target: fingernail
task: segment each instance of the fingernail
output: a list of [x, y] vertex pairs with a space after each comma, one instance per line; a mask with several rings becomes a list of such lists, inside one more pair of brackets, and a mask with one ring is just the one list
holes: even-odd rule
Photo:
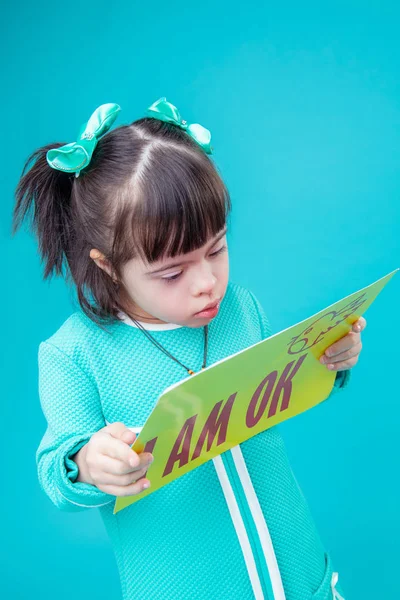
[[143, 489], [148, 489], [150, 487], [150, 483], [144, 483], [143, 485]]

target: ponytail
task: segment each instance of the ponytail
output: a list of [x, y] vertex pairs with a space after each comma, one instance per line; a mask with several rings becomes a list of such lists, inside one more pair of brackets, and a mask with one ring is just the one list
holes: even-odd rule
[[[73, 230], [70, 219], [71, 207], [71, 194], [75, 176], [52, 168], [47, 164], [46, 155], [48, 150], [62, 146], [62, 142], [41, 147], [32, 153], [27, 160], [23, 168], [21, 177], [15, 191], [16, 202], [13, 213], [12, 230], [12, 235], [14, 235], [28, 214], [29, 209], [32, 209], [30, 227], [37, 236], [39, 249], [44, 268], [44, 280], [54, 274], [61, 275], [63, 264], [69, 261], [70, 252], [73, 244]], [[29, 164], [33, 161], [31, 168], [27, 171]]]

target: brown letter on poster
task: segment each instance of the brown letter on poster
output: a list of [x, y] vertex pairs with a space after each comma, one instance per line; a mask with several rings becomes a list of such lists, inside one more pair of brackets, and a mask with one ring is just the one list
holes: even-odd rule
[[283, 389], [283, 397], [280, 412], [288, 408], [289, 403], [292, 391], [292, 380], [298, 371], [305, 359], [307, 355], [305, 354], [299, 358], [291, 373], [289, 374], [291, 368], [295, 361], [290, 362], [285, 368], [276, 386], [268, 414], [268, 418], [275, 415], [276, 413], [278, 403], [281, 392]]
[[153, 451], [158, 438], [159, 437], [156, 437], [152, 439], [147, 441], [144, 448], [143, 452], [145, 452], [152, 453]]
[[[162, 477], [164, 477], [172, 472], [175, 462], [179, 462], [179, 467], [186, 465], [189, 461], [189, 455], [192, 436], [197, 415], [194, 416], [186, 420], [175, 442], [164, 471]], [[180, 450], [181, 444], [183, 449]]]
[[[246, 426], [250, 428], [254, 427], [262, 417], [265, 411], [277, 377], [277, 371], [273, 371], [265, 378], [262, 381], [257, 388], [251, 399], [246, 415]], [[256, 410], [259, 398], [264, 386], [267, 386], [260, 404], [258, 410]]]
[[233, 393], [228, 399], [225, 405], [219, 415], [220, 408], [223, 401], [218, 402], [213, 408], [205, 423], [198, 440], [192, 459], [193, 460], [199, 457], [202, 451], [206, 437], [207, 437], [207, 452], [209, 451], [213, 443], [215, 437], [218, 431], [218, 437], [217, 446], [225, 442], [226, 441], [227, 429], [232, 408], [237, 393]]

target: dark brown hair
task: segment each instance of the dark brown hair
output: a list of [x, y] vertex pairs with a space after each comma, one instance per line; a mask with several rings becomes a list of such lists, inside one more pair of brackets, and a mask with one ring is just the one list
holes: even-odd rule
[[16, 191], [12, 235], [16, 232], [32, 206], [33, 212], [30, 225], [37, 237], [41, 259], [44, 264], [44, 279], [56, 274], [75, 284], [79, 303], [86, 315], [98, 324], [114, 322], [121, 308], [120, 287], [107, 272], [98, 267], [89, 255], [91, 248], [98, 248], [109, 262], [117, 279], [121, 279], [121, 269], [128, 260], [139, 256], [150, 263], [182, 253], [190, 252], [202, 246], [225, 226], [231, 207], [229, 193], [216, 167], [203, 150], [186, 132], [176, 125], [145, 117], [114, 129], [99, 139], [89, 166], [80, 172], [80, 177], [51, 168], [46, 159], [47, 150], [65, 145], [61, 143], [49, 144], [34, 151], [26, 161]]

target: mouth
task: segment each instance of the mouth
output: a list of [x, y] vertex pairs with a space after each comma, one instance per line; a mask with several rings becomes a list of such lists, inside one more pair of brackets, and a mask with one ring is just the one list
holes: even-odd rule
[[195, 312], [195, 316], [201, 316], [205, 317], [212, 316], [212, 314], [216, 311], [215, 315], [218, 311], [221, 300], [220, 298], [219, 300], [215, 301], [214, 302], [207, 305], [200, 311], [196, 313]]
[[207, 305], [202, 309], [196, 313], [194, 314], [198, 314], [205, 311], [215, 308], [219, 304], [220, 300], [216, 300], [218, 301], [214, 301], [214, 302]]

